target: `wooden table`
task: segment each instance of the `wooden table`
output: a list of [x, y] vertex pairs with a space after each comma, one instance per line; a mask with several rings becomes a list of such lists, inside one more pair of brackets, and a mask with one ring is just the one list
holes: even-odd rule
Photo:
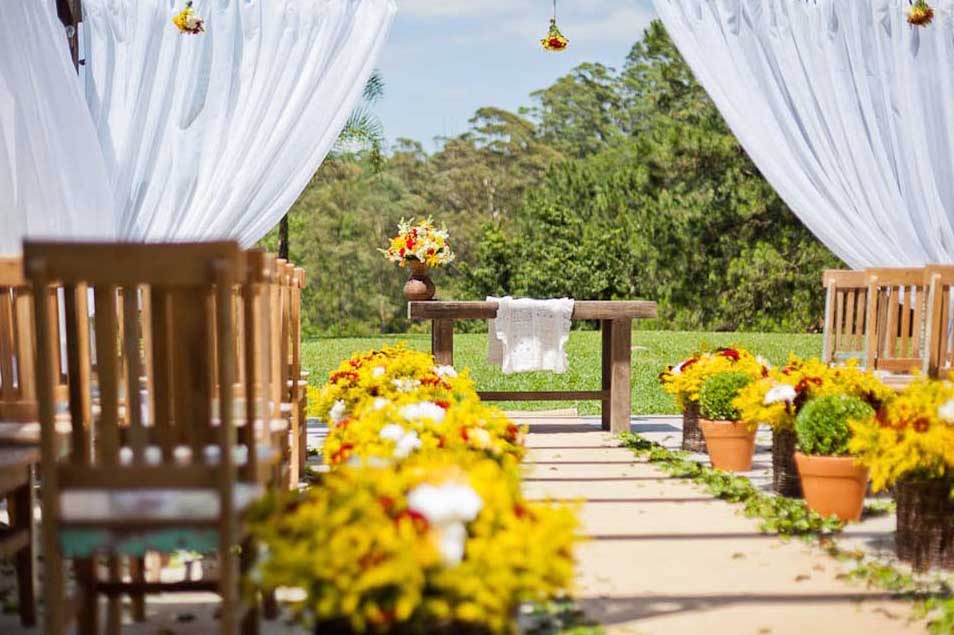
[[[492, 401], [534, 401], [589, 400], [602, 402], [602, 428], [619, 434], [630, 429], [631, 406], [631, 332], [633, 319], [655, 318], [657, 314], [657, 303], [648, 301], [578, 301], [574, 303], [573, 320], [600, 321], [602, 336], [602, 386], [601, 390], [501, 392], [480, 392], [481, 399]], [[453, 365], [454, 321], [472, 319], [486, 320], [495, 319], [497, 312], [497, 302], [483, 302], [423, 301], [409, 303], [408, 312], [410, 319], [419, 321], [428, 320], [432, 321], [432, 351], [438, 363]]]

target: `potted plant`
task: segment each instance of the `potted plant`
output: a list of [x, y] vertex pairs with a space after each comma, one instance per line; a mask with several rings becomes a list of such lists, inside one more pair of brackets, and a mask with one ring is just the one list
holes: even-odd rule
[[832, 368], [817, 358], [804, 360], [792, 356], [784, 367], [771, 370], [768, 376], [747, 386], [740, 394], [735, 403], [745, 421], [753, 425], [758, 424], [768, 425], [772, 430], [773, 489], [780, 495], [797, 498], [802, 496], [801, 480], [795, 461], [796, 442], [795, 421], [802, 408], [815, 397], [832, 394], [844, 394], [858, 396], [876, 409], [894, 393], [871, 373], [862, 371], [853, 360], [846, 366]]
[[915, 569], [922, 570], [937, 566], [954, 568], [954, 444], [954, 386], [951, 382], [919, 378], [872, 416], [852, 423], [854, 435], [849, 447], [871, 471], [873, 491], [881, 491], [893, 487], [897, 508], [896, 552], [899, 558], [912, 564]]
[[875, 411], [859, 397], [841, 394], [836, 394], [815, 398], [807, 403], [796, 418], [795, 425], [798, 447], [795, 457], [806, 501], [809, 507], [823, 516], [835, 516], [844, 521], [856, 521], [861, 518], [869, 475], [868, 469], [857, 463], [856, 458], [849, 453], [849, 442], [851, 438], [850, 420], [870, 418]]
[[707, 453], [706, 441], [700, 426], [700, 399], [702, 386], [708, 378], [720, 373], [730, 371], [742, 372], [753, 378], [758, 378], [768, 374], [768, 363], [743, 348], [732, 347], [694, 353], [678, 364], [667, 368], [658, 376], [663, 389], [673, 397], [677, 405], [683, 411], [682, 449], [690, 452]]
[[398, 227], [398, 234], [391, 239], [387, 249], [380, 250], [389, 261], [411, 269], [411, 275], [404, 288], [404, 295], [408, 301], [432, 300], [437, 289], [429, 276], [429, 269], [446, 265], [453, 261], [455, 256], [451, 248], [446, 227], [436, 228], [431, 218], [427, 218], [416, 223], [412, 220], [401, 220]]
[[703, 385], [700, 395], [700, 425], [705, 438], [711, 463], [717, 469], [736, 472], [751, 471], [755, 445], [756, 427], [740, 421], [740, 414], [733, 404], [740, 391], [752, 381], [751, 376], [742, 372], [730, 371], [716, 374], [708, 379]]

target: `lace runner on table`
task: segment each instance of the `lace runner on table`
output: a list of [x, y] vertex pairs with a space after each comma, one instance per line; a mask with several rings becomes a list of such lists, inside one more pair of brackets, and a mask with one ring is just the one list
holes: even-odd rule
[[488, 363], [501, 366], [504, 374], [534, 371], [549, 371], [562, 374], [568, 369], [565, 345], [569, 338], [574, 301], [566, 298], [549, 300], [517, 299], [508, 296], [502, 298], [488, 297], [487, 301], [498, 302], [497, 318], [489, 322], [488, 343]]

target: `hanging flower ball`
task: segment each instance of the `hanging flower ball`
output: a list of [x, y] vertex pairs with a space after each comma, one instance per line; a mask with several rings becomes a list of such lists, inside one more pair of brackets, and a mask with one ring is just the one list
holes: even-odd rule
[[563, 36], [558, 27], [556, 22], [556, 18], [551, 18], [549, 31], [546, 37], [540, 40], [542, 46], [545, 50], [557, 52], [562, 51], [567, 48], [569, 42], [567, 38]]
[[908, 23], [914, 26], [927, 26], [933, 21], [934, 15], [934, 9], [924, 0], [916, 0], [908, 10]]
[[173, 17], [172, 22], [181, 32], [195, 35], [205, 31], [204, 26], [204, 20], [193, 13], [193, 3], [191, 0], [187, 2], [185, 7], [180, 13]]

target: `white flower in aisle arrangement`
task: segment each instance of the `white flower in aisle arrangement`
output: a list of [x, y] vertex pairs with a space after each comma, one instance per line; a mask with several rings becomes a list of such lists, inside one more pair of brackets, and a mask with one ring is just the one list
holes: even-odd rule
[[381, 366], [379, 366], [374, 369], [372, 373], [373, 377], [378, 378], [384, 376], [386, 373], [386, 368]]
[[469, 486], [452, 483], [446, 483], [438, 486], [428, 484], [420, 485], [409, 493], [407, 499], [409, 508], [422, 515], [436, 530], [439, 549], [447, 565], [452, 566], [459, 564], [463, 559], [467, 534], [465, 524], [474, 520], [483, 508], [483, 499]]
[[329, 413], [329, 416], [333, 424], [338, 424], [344, 419], [346, 412], [346, 406], [345, 401], [337, 400]]
[[797, 392], [795, 388], [788, 384], [778, 384], [767, 391], [764, 398], [764, 405], [770, 405], [781, 402], [790, 403], [794, 402], [797, 396]]
[[453, 366], [447, 365], [441, 365], [434, 368], [434, 373], [441, 377], [452, 378], [456, 378], [458, 374]]
[[373, 410], [378, 411], [382, 409], [387, 406], [391, 402], [385, 398], [376, 398], [373, 404]]
[[380, 431], [379, 436], [383, 439], [395, 442], [394, 458], [399, 459], [405, 459], [412, 453], [421, 448], [423, 444], [416, 431], [407, 431], [402, 426], [395, 424], [389, 424]]
[[445, 409], [435, 403], [428, 401], [413, 404], [409, 404], [401, 408], [400, 415], [405, 419], [410, 421], [413, 420], [430, 419], [436, 423], [442, 422], [446, 415]]
[[405, 378], [401, 379], [396, 379], [392, 380], [392, 383], [399, 392], [406, 393], [414, 392], [421, 384], [420, 380]]
[[949, 400], [938, 408], [938, 415], [941, 420], [948, 424], [954, 424], [954, 400]]

